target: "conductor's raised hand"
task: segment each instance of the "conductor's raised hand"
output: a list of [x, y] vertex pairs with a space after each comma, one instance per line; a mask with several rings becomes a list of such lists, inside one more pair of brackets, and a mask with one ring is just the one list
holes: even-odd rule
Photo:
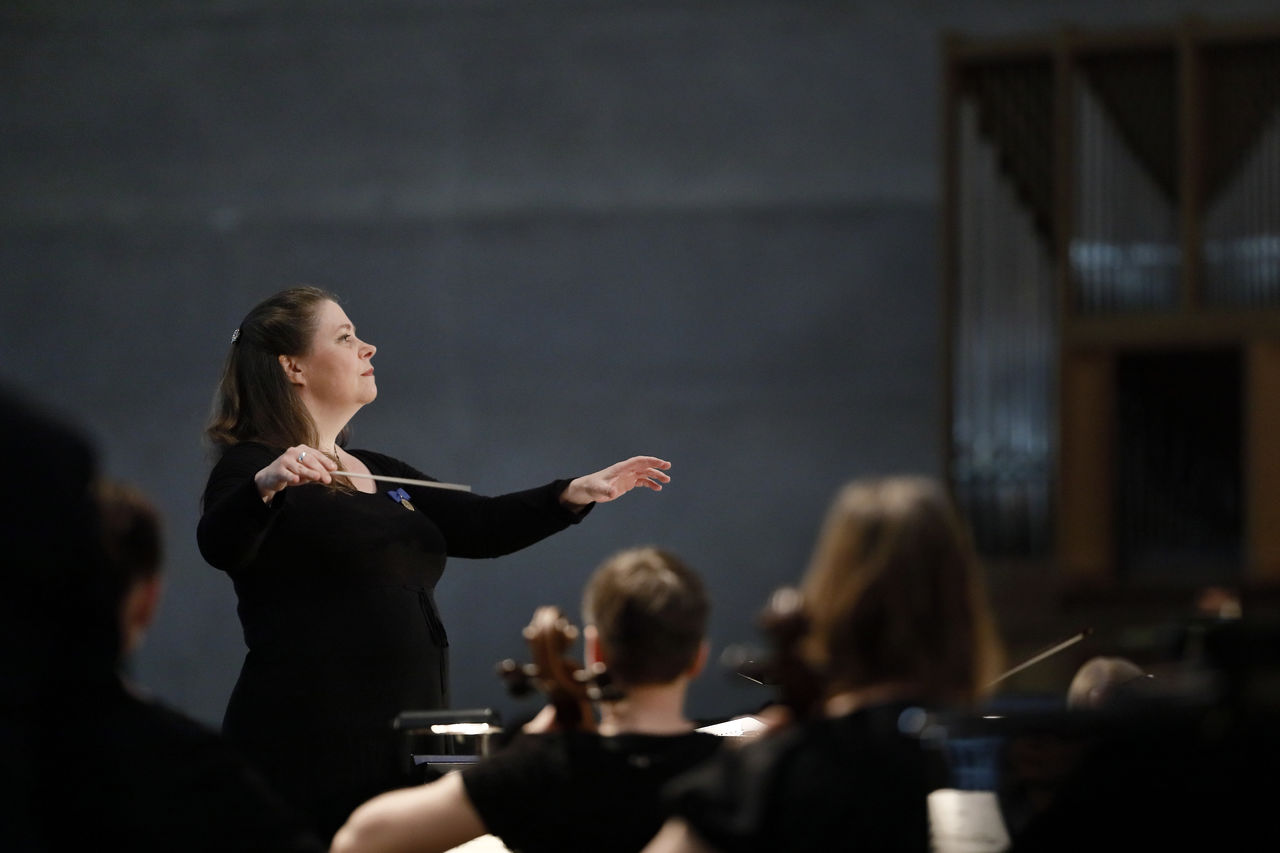
[[588, 475], [574, 479], [561, 495], [561, 502], [571, 507], [580, 508], [594, 503], [611, 501], [639, 486], [661, 492], [664, 483], [669, 483], [671, 478], [664, 472], [672, 466], [670, 462], [651, 456], [635, 456]]
[[269, 464], [255, 474], [254, 481], [264, 502], [270, 501], [277, 493], [287, 487], [313, 482], [328, 484], [332, 481], [331, 471], [337, 470], [337, 464], [323, 453], [307, 445], [298, 445], [289, 448]]

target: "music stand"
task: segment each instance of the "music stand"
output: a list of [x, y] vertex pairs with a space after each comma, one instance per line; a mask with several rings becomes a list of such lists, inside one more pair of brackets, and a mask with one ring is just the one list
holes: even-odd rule
[[437, 776], [477, 761], [488, 753], [492, 736], [502, 732], [500, 717], [496, 710], [487, 707], [455, 710], [403, 711], [392, 722], [393, 729], [400, 733], [402, 745], [402, 769], [408, 774], [430, 769]]

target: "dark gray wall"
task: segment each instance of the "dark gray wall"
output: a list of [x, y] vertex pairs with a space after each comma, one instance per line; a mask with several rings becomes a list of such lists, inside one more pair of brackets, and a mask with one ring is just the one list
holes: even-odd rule
[[[0, 10], [0, 376], [82, 419], [100, 440], [106, 472], [144, 487], [166, 514], [169, 585], [163, 611], [133, 669], [158, 695], [212, 723], [219, 719], [243, 654], [230, 582], [199, 558], [193, 536], [207, 463], [199, 436], [230, 333], [253, 302], [303, 281], [336, 290], [364, 336], [378, 345], [379, 400], [356, 417], [354, 444], [388, 451], [441, 478], [495, 493], [593, 469], [638, 452], [673, 460], [673, 485], [599, 507], [583, 525], [499, 562], [452, 561], [439, 595], [453, 641], [455, 704], [529, 710], [503, 694], [493, 663], [526, 653], [519, 632], [538, 604], [557, 603], [575, 612], [582, 580], [613, 549], [651, 541], [677, 550], [708, 577], [715, 600], [714, 648], [756, 639], [753, 618], [770, 591], [801, 572], [827, 499], [850, 476], [904, 470], [941, 474], [939, 313], [937, 261], [939, 35], [948, 28], [979, 34], [1172, 22], [1189, 10], [1227, 21], [1271, 12], [1272, 1], [1114, 3], [1110, 0], [900, 2], [621, 2], [263, 2], [228, 0], [210, 3], [12, 3]], [[692, 713], [716, 717], [756, 706], [767, 697], [713, 667], [693, 692]], [[9, 484], [51, 503], [38, 484]]]

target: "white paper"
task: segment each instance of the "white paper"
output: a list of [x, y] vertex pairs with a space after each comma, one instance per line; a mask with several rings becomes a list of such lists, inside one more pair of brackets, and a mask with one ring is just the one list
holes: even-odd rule
[[928, 795], [928, 809], [931, 837], [931, 848], [934, 853], [999, 853], [1010, 848], [1010, 838], [1001, 814], [996, 793], [992, 791], [941, 789]]

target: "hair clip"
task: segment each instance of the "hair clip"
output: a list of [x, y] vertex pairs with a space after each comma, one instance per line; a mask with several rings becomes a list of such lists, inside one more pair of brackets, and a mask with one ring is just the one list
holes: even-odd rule
[[231, 343], [233, 344], [237, 342], [240, 336], [240, 329], [236, 328], [233, 332], [231, 338]]

